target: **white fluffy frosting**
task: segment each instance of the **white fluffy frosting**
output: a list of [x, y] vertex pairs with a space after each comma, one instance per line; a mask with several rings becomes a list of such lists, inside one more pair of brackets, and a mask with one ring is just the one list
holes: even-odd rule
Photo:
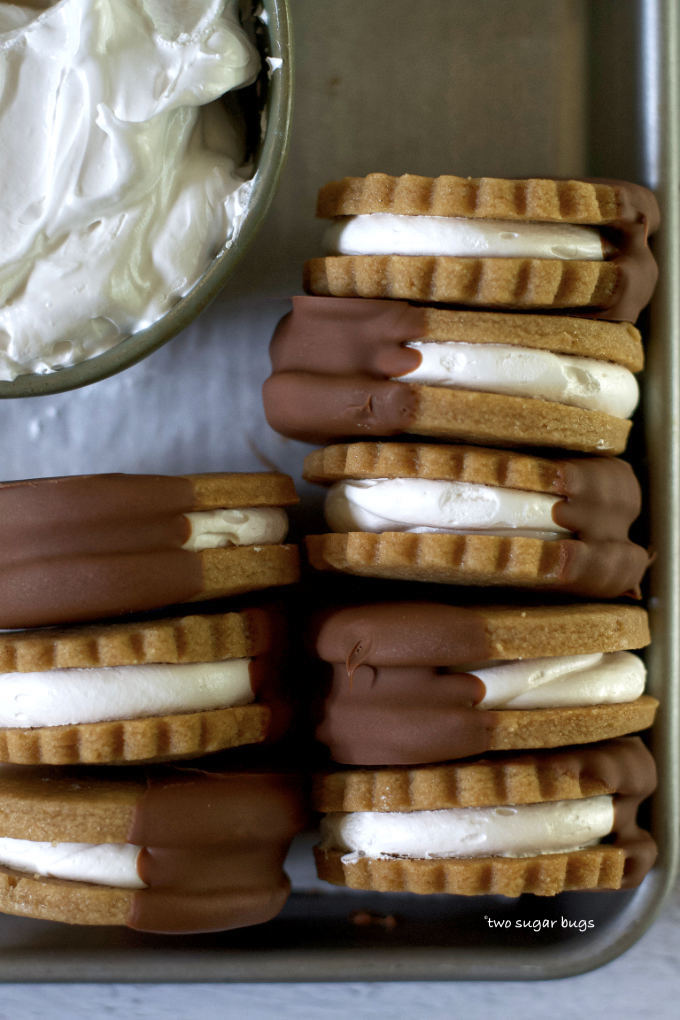
[[93, 668], [70, 668], [26, 673], [16, 672], [0, 674], [0, 727], [21, 728], [78, 724], [227, 708], [251, 703], [254, 699], [249, 670], [249, 658], [206, 663], [154, 664]]
[[429, 858], [505, 856], [521, 857], [579, 849], [596, 843], [612, 831], [614, 823], [613, 797], [605, 795], [591, 798], [510, 806], [455, 808], [431, 811], [332, 813], [321, 819], [322, 847], [346, 851], [342, 861], [350, 862], [364, 856], [375, 858], [386, 857]]
[[191, 524], [191, 534], [182, 547], [194, 551], [232, 546], [275, 544], [284, 541], [288, 528], [288, 519], [286, 511], [278, 507], [263, 507], [257, 508], [219, 509], [208, 511], [191, 512], [184, 514]]
[[405, 344], [421, 353], [421, 362], [415, 370], [397, 378], [404, 381], [429, 385], [469, 389], [523, 397], [538, 398], [606, 413], [624, 419], [631, 416], [639, 401], [639, 388], [634, 375], [625, 367], [592, 358], [579, 357], [513, 345], [415, 340]]
[[0, 865], [35, 875], [131, 889], [141, 889], [147, 887], [137, 873], [137, 860], [141, 847], [125, 844], [51, 843], [9, 838], [0, 838]]
[[416, 478], [349, 480], [337, 482], [329, 489], [325, 504], [326, 521], [335, 532], [365, 531], [370, 532], [386, 532], [391, 531], [468, 533], [472, 531], [482, 531], [496, 535], [519, 535], [547, 539], [567, 536], [569, 532], [554, 522], [551, 509], [560, 499], [549, 495], [478, 484]]
[[506, 662], [479, 669], [470, 667], [469, 671], [483, 681], [486, 691], [484, 698], [475, 706], [480, 709], [534, 709], [630, 702], [635, 700], [643, 693], [646, 676], [645, 666], [639, 657], [629, 652], [616, 652], [554, 657]]
[[460, 257], [510, 257], [569, 260], [603, 260], [602, 236], [592, 227], [562, 223], [547, 223], [382, 213], [372, 213], [337, 219], [327, 229], [324, 236], [324, 248], [330, 254], [367, 255], [395, 254], [400, 255], [436, 255]]
[[3, 99], [0, 111], [0, 150], [3, 154], [3, 185], [0, 194], [0, 379], [9, 379], [26, 372], [44, 372], [86, 359], [158, 319], [190, 289], [239, 226], [251, 186], [236, 172], [242, 148], [239, 132], [218, 103], [198, 110], [231, 89], [254, 79], [260, 58], [239, 26], [236, 0], [172, 3], [161, 0], [61, 0], [40, 10], [0, 3], [0, 77]]

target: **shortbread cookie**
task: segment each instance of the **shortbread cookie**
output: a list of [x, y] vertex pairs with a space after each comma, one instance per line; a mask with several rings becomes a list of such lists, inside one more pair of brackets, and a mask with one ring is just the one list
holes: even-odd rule
[[640, 335], [632, 325], [561, 316], [506, 314], [411, 305], [404, 302], [342, 298], [295, 297], [292, 311], [279, 323], [270, 348], [273, 372], [263, 388], [264, 408], [271, 426], [286, 436], [315, 443], [359, 437], [387, 437], [404, 433], [511, 446], [553, 446], [582, 452], [611, 454], [623, 452], [630, 428], [629, 420], [639, 397], [634, 374], [644, 366]]
[[288, 712], [280, 691], [281, 622], [275, 612], [251, 608], [239, 612], [33, 631], [0, 634], [0, 761], [22, 764], [111, 764], [193, 757], [230, 747], [261, 742], [285, 730]]
[[326, 519], [334, 533], [306, 537], [309, 559], [314, 568], [360, 575], [452, 584], [498, 585], [560, 591], [595, 598], [639, 595], [639, 584], [649, 561], [646, 550], [628, 540], [628, 529], [640, 512], [640, 488], [629, 464], [613, 458], [549, 459], [489, 449], [447, 445], [368, 442], [330, 446], [312, 453], [305, 460], [305, 478], [331, 486], [326, 501]]
[[288, 521], [283, 506], [298, 502], [291, 478], [273, 473], [205, 474], [179, 477], [121, 474], [60, 477], [0, 484], [0, 513], [4, 524], [0, 541], [0, 627], [26, 627], [84, 621], [292, 583], [298, 579], [297, 548], [283, 544]]
[[201, 762], [201, 768], [163, 768], [96, 774], [91, 771], [3, 768], [0, 772], [0, 910], [7, 913], [83, 925], [123, 925], [142, 931], [168, 933], [218, 931], [265, 922], [280, 912], [291, 886], [282, 866], [291, 839], [304, 825], [305, 813], [300, 780], [293, 776], [253, 771], [225, 772]]
[[554, 895], [563, 891], [629, 888], [638, 885], [655, 861], [656, 847], [650, 835], [635, 824], [638, 804], [654, 790], [656, 779], [653, 759], [637, 736], [563, 750], [498, 756], [455, 764], [406, 769], [345, 771], [317, 778], [313, 806], [327, 814], [322, 823], [322, 843], [316, 850], [318, 874], [333, 884], [380, 891], [472, 895], [492, 894], [516, 897], [523, 893]]
[[304, 288], [314, 294], [347, 297], [395, 298], [418, 301], [527, 310], [556, 308], [586, 310], [595, 317], [634, 322], [652, 295], [658, 272], [646, 238], [659, 227], [659, 210], [653, 194], [639, 185], [614, 181], [472, 179], [447, 176], [432, 179], [408, 174], [396, 178], [380, 173], [330, 183], [320, 190], [317, 215], [335, 220], [324, 241], [328, 257], [309, 260], [305, 267]]
[[492, 751], [561, 746], [599, 741], [644, 729], [652, 723], [658, 702], [644, 693], [645, 669], [641, 660], [629, 651], [650, 643], [646, 613], [640, 608], [599, 603], [558, 606], [459, 606], [424, 601], [366, 604], [330, 610], [318, 615], [311, 632], [311, 644], [322, 664], [316, 735], [335, 762], [354, 765], [407, 765], [451, 760]]

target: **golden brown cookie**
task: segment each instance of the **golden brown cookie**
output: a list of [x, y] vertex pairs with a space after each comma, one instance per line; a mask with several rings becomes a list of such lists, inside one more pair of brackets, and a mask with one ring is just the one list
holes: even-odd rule
[[[267, 921], [284, 905], [290, 885], [281, 867], [292, 837], [304, 824], [305, 811], [300, 782], [295, 776], [253, 771], [227, 772], [214, 764], [200, 769], [162, 768], [111, 773], [5, 768], [0, 774], [0, 861], [0, 910], [11, 914], [85, 925], [124, 925], [142, 931], [181, 933], [224, 930]], [[108, 845], [128, 857], [123, 872], [115, 871], [105, 856]], [[79, 862], [85, 858], [81, 844], [89, 844], [98, 858], [90, 871], [79, 871]], [[41, 843], [29, 854], [26, 847], [12, 848], [10, 840]], [[78, 851], [70, 857], [64, 844], [79, 844]], [[58, 871], [65, 861], [75, 869], [68, 872]], [[59, 862], [50, 861], [50, 852], [56, 848]]]
[[[649, 560], [646, 551], [628, 540], [628, 530], [640, 510], [640, 489], [629, 465], [613, 458], [549, 459], [496, 450], [423, 444], [367, 443], [331, 446], [310, 454], [305, 460], [305, 478], [324, 483], [338, 482], [341, 488], [330, 490], [339, 533], [307, 536], [306, 543], [310, 563], [316, 568], [360, 575], [453, 584], [499, 585], [561, 591], [600, 599], [636, 593]], [[438, 483], [490, 485], [500, 500], [505, 490], [526, 494], [527, 512], [536, 492], [557, 497], [549, 512], [550, 538], [526, 536], [534, 519], [521, 512], [522, 526], [494, 526], [481, 517], [478, 531], [467, 515], [456, 524], [455, 503], [465, 489], [452, 490]], [[390, 497], [396, 510], [375, 514], [371, 509], [372, 490], [379, 494], [383, 478], [400, 480]], [[362, 481], [376, 479], [375, 486], [362, 487]], [[426, 534], [408, 529], [431, 528]], [[359, 530], [364, 522], [373, 530]]]
[[[263, 387], [264, 410], [272, 427], [288, 437], [314, 442], [349, 438], [411, 434], [512, 446], [551, 446], [591, 453], [620, 453], [625, 447], [638, 388], [629, 373], [641, 370], [643, 362], [640, 334], [629, 324], [559, 316], [505, 314], [410, 305], [405, 302], [308, 297], [294, 297], [292, 310], [277, 326], [270, 349], [273, 373]], [[549, 379], [559, 363], [560, 393], [543, 382], [547, 366], [532, 363], [532, 351], [551, 354]], [[437, 371], [418, 377], [423, 351], [443, 351]], [[493, 365], [503, 364], [500, 375], [489, 365], [476, 366], [475, 345], [493, 345]], [[508, 356], [523, 359], [507, 367]], [[479, 375], [488, 374], [485, 387]]]
[[0, 626], [13, 628], [84, 621], [292, 583], [298, 578], [297, 548], [282, 543], [286, 528], [285, 506], [298, 501], [289, 477], [265, 472], [246, 474], [210, 474], [176, 477], [152, 475], [93, 475], [44, 479], [0, 484], [0, 508], [4, 523], [0, 552]]
[[[649, 834], [638, 828], [635, 820], [638, 804], [655, 789], [654, 760], [638, 738], [625, 737], [609, 742], [564, 750], [499, 756], [456, 764], [405, 769], [346, 771], [317, 777], [312, 801], [318, 810], [331, 813], [324, 843], [315, 850], [319, 876], [335, 884], [365, 889], [468, 895], [497, 894], [515, 897], [525, 892], [552, 896], [564, 890], [632, 887], [638, 884], [652, 865], [657, 851]], [[491, 813], [502, 843], [504, 819], [539, 804], [555, 805], [553, 819], [565, 814], [565, 843], [574, 838], [566, 821], [569, 803], [584, 800], [584, 809], [597, 798], [614, 797], [610, 836], [595, 846], [566, 846], [562, 850], [542, 852], [540, 846], [524, 856], [484, 855], [478, 839], [470, 843], [470, 855], [418, 857], [413, 851], [372, 853], [362, 851], [344, 821], [365, 812], [375, 812], [376, 826], [381, 814], [396, 812], [403, 815], [414, 833], [421, 824], [430, 826], [429, 813], [453, 810], [452, 844], [461, 837], [455, 833], [467, 811], [511, 807]], [[333, 844], [349, 839], [353, 846]], [[371, 814], [366, 816], [366, 825], [373, 826]], [[442, 815], [441, 826], [451, 822]]]
[[656, 265], [647, 245], [647, 236], [659, 226], [659, 210], [652, 193], [637, 185], [616, 181], [474, 179], [449, 176], [430, 178], [406, 174], [396, 178], [380, 173], [330, 183], [320, 190], [317, 215], [335, 220], [381, 214], [403, 217], [399, 228], [408, 233], [408, 217], [437, 217], [497, 222], [501, 237], [512, 232], [512, 224], [580, 224], [602, 229], [603, 251], [592, 261], [564, 249], [558, 234], [541, 257], [477, 257], [475, 245], [467, 255], [451, 256], [433, 247], [418, 248], [419, 254], [382, 253], [371, 248], [372, 238], [356, 253], [335, 253], [326, 258], [312, 259], [305, 265], [304, 286], [309, 292], [322, 295], [386, 298], [527, 310], [559, 308], [589, 308], [597, 317], [634, 322], [651, 296], [657, 277]]
[[281, 640], [281, 622], [272, 611], [250, 609], [238, 612], [114, 624], [0, 634], [0, 684], [5, 710], [0, 712], [0, 761], [24, 765], [112, 764], [194, 757], [230, 747], [261, 742], [285, 729], [288, 712], [281, 699], [277, 674]]
[[627, 651], [650, 642], [645, 611], [636, 607], [595, 604], [535, 607], [458, 606], [431, 601], [365, 603], [326, 611], [314, 621], [309, 640], [317, 656], [316, 736], [335, 762], [356, 766], [408, 765], [453, 760], [491, 751], [560, 746], [593, 742], [641, 730], [651, 725], [658, 702], [644, 694], [645, 672], [641, 659]]

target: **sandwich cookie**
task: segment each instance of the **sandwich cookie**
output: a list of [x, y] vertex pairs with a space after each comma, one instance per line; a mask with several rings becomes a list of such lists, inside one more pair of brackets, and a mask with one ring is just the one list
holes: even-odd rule
[[220, 597], [295, 582], [299, 575], [297, 548], [283, 543], [287, 529], [287, 516], [283, 508], [298, 501], [291, 478], [275, 473], [203, 474], [178, 477], [118, 474], [60, 477], [0, 484], [0, 513], [4, 522], [0, 542], [0, 628], [32, 627], [116, 616], [186, 602]]
[[640, 512], [641, 490], [629, 464], [614, 458], [549, 459], [489, 449], [449, 445], [368, 442], [330, 446], [312, 453], [305, 459], [305, 478], [330, 486], [324, 509], [332, 534], [306, 536], [307, 551], [312, 567], [366, 576], [467, 585], [497, 585], [559, 591], [592, 598], [639, 597], [639, 585], [650, 559], [645, 549], [628, 540], [628, 529]]
[[647, 617], [642, 608], [601, 603], [540, 607], [457, 606], [431, 602], [395, 602], [355, 606], [326, 611], [318, 617], [312, 632], [312, 649], [325, 666], [316, 738], [328, 748], [332, 761], [352, 765], [407, 765], [447, 761], [493, 751], [565, 746], [604, 740], [651, 726], [658, 702], [643, 694], [646, 670], [640, 658], [628, 650], [649, 644]]
[[579, 309], [598, 318], [634, 322], [651, 297], [659, 273], [646, 241], [659, 225], [659, 208], [652, 193], [639, 185], [619, 181], [469, 178], [450, 176], [429, 178], [406, 174], [398, 178], [379, 173], [328, 183], [318, 194], [317, 216], [334, 220], [325, 238], [327, 257], [312, 259], [305, 265], [304, 286], [309, 293], [342, 297], [396, 298], [416, 301], [523, 310], [546, 309]]
[[637, 886], [653, 864], [657, 853], [653, 839], [635, 823], [638, 806], [655, 788], [656, 776], [653, 759], [638, 737], [623, 737], [616, 740], [561, 750], [498, 756], [461, 763], [398, 769], [350, 770], [320, 776], [315, 783], [314, 807], [327, 815], [322, 821], [322, 841], [316, 852], [318, 876], [334, 884], [380, 891], [518, 896], [524, 893], [546, 896], [569, 890], [621, 889]]
[[644, 367], [640, 335], [634, 326], [565, 316], [523, 315], [463, 310], [447, 310], [395, 301], [342, 298], [294, 297], [292, 310], [277, 326], [270, 349], [273, 372], [263, 388], [264, 409], [271, 426], [288, 437], [319, 443], [356, 437], [388, 437], [405, 433], [488, 444], [548, 446], [590, 453], [620, 453], [625, 449], [632, 414], [639, 398], [635, 374]]
[[301, 780], [291, 775], [257, 772], [225, 772], [200, 768], [140, 770], [95, 775], [85, 770], [20, 769], [7, 765], [0, 770], [0, 910], [11, 914], [84, 925], [121, 925], [141, 931], [167, 933], [220, 931], [265, 922], [282, 910], [291, 886], [282, 866], [291, 840], [306, 822]]
[[281, 621], [273, 611], [249, 609], [238, 612], [61, 629], [15, 632], [0, 635], [0, 761], [22, 764], [110, 764], [194, 757], [230, 747], [256, 743], [282, 735], [290, 715], [282, 695], [279, 673], [282, 650]]

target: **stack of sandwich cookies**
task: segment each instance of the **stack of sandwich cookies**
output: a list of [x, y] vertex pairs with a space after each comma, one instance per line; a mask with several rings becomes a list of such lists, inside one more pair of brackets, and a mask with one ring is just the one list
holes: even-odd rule
[[240, 611], [58, 629], [12, 632], [0, 636], [0, 761], [28, 765], [113, 764], [195, 757], [231, 747], [259, 743], [281, 734], [289, 715], [280, 690], [281, 621], [273, 610], [253, 608]]
[[364, 178], [348, 178], [325, 185], [318, 196], [317, 215], [333, 221], [325, 239], [328, 257], [310, 260], [305, 266], [304, 285], [309, 293], [342, 297], [396, 298], [415, 301], [519, 310], [562, 309], [586, 310], [598, 318], [634, 322], [650, 298], [657, 278], [657, 268], [646, 241], [659, 225], [659, 209], [652, 193], [637, 185], [619, 181], [474, 179], [449, 176], [434, 178], [372, 174]]
[[366, 442], [326, 447], [307, 456], [305, 463], [305, 478], [331, 486], [324, 511], [332, 533], [306, 537], [309, 560], [316, 569], [341, 571], [359, 575], [451, 584], [498, 585], [570, 593], [597, 599], [639, 594], [639, 584], [649, 562], [646, 550], [628, 539], [628, 530], [640, 512], [640, 488], [628, 463], [612, 458], [549, 459], [485, 448], [424, 444]]
[[315, 808], [324, 813], [321, 844], [316, 851], [318, 875], [335, 884], [381, 891], [470, 895], [494, 894], [515, 897], [525, 893], [547, 896], [570, 890], [621, 889], [637, 885], [654, 863], [657, 849], [650, 835], [636, 825], [637, 805], [654, 790], [656, 777], [653, 759], [638, 737], [625, 738], [553, 751], [507, 755], [408, 769], [347, 770], [317, 777], [313, 798]]
[[305, 814], [300, 780], [282, 773], [227, 771], [211, 763], [187, 768], [160, 767], [126, 773], [18, 769], [7, 766], [0, 770], [0, 910], [13, 914], [87, 925], [124, 925], [141, 931], [171, 933], [217, 931], [265, 922], [280, 912], [291, 886], [282, 866], [292, 837], [304, 826]]
[[299, 575], [297, 547], [283, 544], [288, 525], [284, 507], [298, 501], [291, 479], [283, 474], [203, 474], [178, 477], [118, 474], [62, 477], [0, 484], [0, 509], [4, 523], [0, 551], [0, 627], [14, 628], [87, 621], [199, 600], [213, 599], [295, 582]]
[[[272, 771], [272, 762], [254, 772], [258, 746], [281, 738], [292, 717], [282, 684], [285, 627], [279, 610], [257, 607], [257, 594], [244, 603], [206, 607], [163, 618], [148, 611], [295, 583], [299, 576], [297, 547], [285, 544], [288, 523], [284, 507], [298, 501], [291, 479], [275, 473], [187, 475], [94, 475], [8, 483], [0, 486], [0, 503], [5, 523], [0, 551], [0, 627], [25, 628], [0, 635], [0, 762], [0, 868], [0, 910], [82, 924], [123, 924], [146, 931], [210, 931], [266, 921], [281, 909], [290, 886], [281, 866], [291, 839], [303, 824], [304, 800], [300, 777]], [[231, 759], [200, 758], [247, 745], [256, 749], [246, 769]], [[192, 759], [192, 767], [148, 773], [139, 764]], [[108, 772], [101, 766], [137, 764], [137, 769]], [[69, 773], [45, 767], [80, 766]]]
[[643, 368], [641, 337], [633, 325], [562, 316], [505, 314], [496, 312], [444, 309], [398, 301], [343, 298], [294, 297], [292, 311], [279, 323], [271, 344], [272, 374], [263, 389], [264, 408], [271, 426], [286, 436], [315, 443], [346, 438], [387, 437], [404, 434], [514, 446], [558, 447], [586, 453], [617, 454], [624, 451], [639, 393], [634, 374]]

